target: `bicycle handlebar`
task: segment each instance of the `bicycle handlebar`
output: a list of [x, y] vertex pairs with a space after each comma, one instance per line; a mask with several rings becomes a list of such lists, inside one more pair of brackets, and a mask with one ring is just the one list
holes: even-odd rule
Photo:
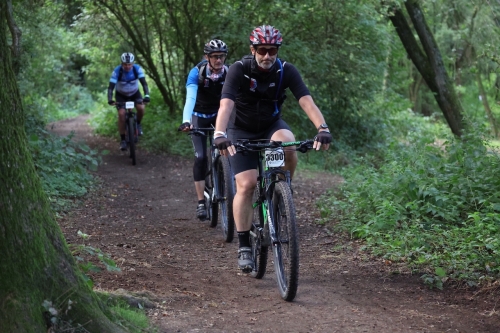
[[248, 151], [261, 151], [267, 149], [275, 149], [280, 147], [299, 146], [294, 150], [304, 153], [309, 150], [313, 149], [314, 140], [308, 139], [309, 140], [299, 141], [286, 142], [276, 141], [261, 141], [242, 139], [244, 140], [239, 139], [236, 143], [232, 143], [235, 147], [237, 152]]
[[[188, 135], [203, 136], [207, 136], [211, 134], [215, 129], [212, 127], [208, 127], [210, 128], [192, 128], [189, 130]], [[180, 131], [179, 128], [178, 131]]]

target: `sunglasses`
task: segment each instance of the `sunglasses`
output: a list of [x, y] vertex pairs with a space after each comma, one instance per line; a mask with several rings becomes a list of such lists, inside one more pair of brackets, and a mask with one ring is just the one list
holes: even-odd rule
[[222, 60], [226, 58], [226, 55], [224, 54], [220, 55], [209, 55], [210, 60], [211, 59]]
[[273, 56], [277, 54], [278, 52], [278, 48], [269, 48], [271, 49], [263, 48], [258, 48], [254, 50], [260, 55], [265, 56], [265, 55], [268, 54], [271, 56]]

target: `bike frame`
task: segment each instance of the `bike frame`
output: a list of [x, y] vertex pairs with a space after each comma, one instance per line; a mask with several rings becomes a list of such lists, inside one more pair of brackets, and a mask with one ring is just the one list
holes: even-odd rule
[[[231, 242], [233, 238], [234, 228], [234, 222], [232, 218], [232, 208], [228, 208], [232, 203], [232, 198], [226, 197], [225, 196], [227, 192], [234, 193], [234, 189], [223, 191], [221, 181], [222, 181], [219, 177], [219, 172], [224, 172], [223, 162], [219, 161], [222, 157], [218, 149], [213, 143], [213, 137], [214, 127], [208, 128], [192, 128], [190, 134], [193, 135], [208, 136], [208, 141], [210, 148], [210, 153], [207, 154], [210, 160], [205, 178], [209, 178], [210, 181], [205, 181], [204, 197], [210, 205], [209, 210], [210, 227], [216, 227], [218, 220], [219, 209], [224, 209], [221, 216], [225, 238], [226, 242]], [[227, 201], [225, 206], [222, 208], [224, 201]], [[222, 167], [222, 171], [217, 168]], [[224, 185], [228, 185], [227, 181]]]
[[[272, 216], [272, 211], [268, 208], [272, 206], [272, 197], [274, 185], [277, 181], [285, 180], [290, 187], [291, 185], [291, 179], [289, 170], [283, 170], [281, 166], [279, 167], [268, 168], [264, 161], [264, 150], [259, 151], [258, 175], [258, 182], [261, 189], [261, 196], [257, 202], [253, 203], [253, 209], [260, 205], [262, 210], [264, 225], [268, 224], [269, 230], [269, 235], [271, 240], [271, 244], [274, 245], [278, 243], [274, 223], [274, 216]], [[279, 146], [284, 148], [301, 144], [303, 142], [297, 141], [293, 142], [284, 142]], [[279, 178], [280, 174], [284, 179]]]

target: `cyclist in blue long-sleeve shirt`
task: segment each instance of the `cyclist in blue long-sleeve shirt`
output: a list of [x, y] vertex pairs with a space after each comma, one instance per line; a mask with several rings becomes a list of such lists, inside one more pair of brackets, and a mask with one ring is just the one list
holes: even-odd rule
[[[139, 135], [143, 134], [141, 123], [145, 111], [145, 107], [144, 103], [150, 102], [149, 89], [146, 81], [144, 72], [140, 66], [134, 63], [134, 54], [126, 52], [121, 55], [121, 64], [114, 69], [111, 75], [108, 88], [108, 105], [117, 105], [118, 115], [118, 128], [121, 139], [120, 150], [127, 150], [127, 145], [125, 138], [125, 113], [124, 103], [128, 101], [134, 101], [137, 112], [137, 128]], [[139, 83], [140, 81], [144, 91], [144, 99], [139, 90]], [[113, 100], [113, 91], [116, 87], [115, 97], [117, 101]]]
[[[222, 40], [214, 39], [205, 44], [204, 49], [204, 59], [191, 70], [188, 76], [186, 84], [186, 99], [183, 114], [183, 119], [182, 123], [179, 127], [179, 131], [188, 132], [191, 127], [203, 128], [214, 127], [219, 106], [222, 88], [224, 83], [227, 72], [227, 67], [225, 63], [228, 51], [227, 45]], [[207, 137], [193, 135], [192, 139], [195, 155], [193, 170], [194, 183], [198, 201], [196, 213], [198, 218], [203, 221], [207, 216], [207, 209], [205, 206], [204, 193], [207, 158]]]

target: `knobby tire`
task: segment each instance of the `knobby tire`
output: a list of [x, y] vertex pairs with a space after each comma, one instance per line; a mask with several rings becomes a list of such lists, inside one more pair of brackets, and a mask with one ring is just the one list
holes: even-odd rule
[[217, 180], [218, 184], [217, 190], [219, 211], [224, 240], [229, 243], [233, 241], [235, 226], [233, 212], [233, 200], [235, 192], [234, 181], [229, 161], [226, 156], [219, 156], [217, 159]]
[[214, 228], [217, 226], [218, 214], [218, 204], [213, 202], [214, 194], [214, 185], [213, 174], [214, 170], [212, 170], [212, 156], [209, 150], [207, 157], [207, 174], [205, 178], [205, 204], [207, 211], [207, 218], [209, 222], [210, 227]]
[[[258, 204], [254, 209], [253, 216], [253, 222], [251, 232], [250, 241], [252, 249], [252, 253], [254, 262], [254, 268], [251, 274], [254, 278], [261, 279], [265, 275], [267, 266], [268, 250], [268, 246], [263, 246], [263, 238], [264, 228], [267, 228], [264, 223], [264, 217], [262, 209], [262, 204]], [[258, 183], [257, 185], [254, 194], [252, 202], [256, 202], [260, 195], [260, 188]]]
[[136, 165], [135, 136], [136, 132], [135, 121], [133, 117], [130, 117], [129, 119], [128, 117], [127, 130], [129, 149], [129, 155], [132, 160], [132, 165]]
[[274, 187], [272, 202], [272, 213], [274, 224], [276, 230], [277, 242], [273, 246], [273, 253], [274, 257], [275, 271], [277, 278], [278, 288], [282, 297], [286, 301], [292, 301], [296, 295], [298, 286], [299, 264], [299, 256], [298, 233], [296, 222], [296, 218], [292, 195], [289, 185], [284, 181], [278, 181]]

